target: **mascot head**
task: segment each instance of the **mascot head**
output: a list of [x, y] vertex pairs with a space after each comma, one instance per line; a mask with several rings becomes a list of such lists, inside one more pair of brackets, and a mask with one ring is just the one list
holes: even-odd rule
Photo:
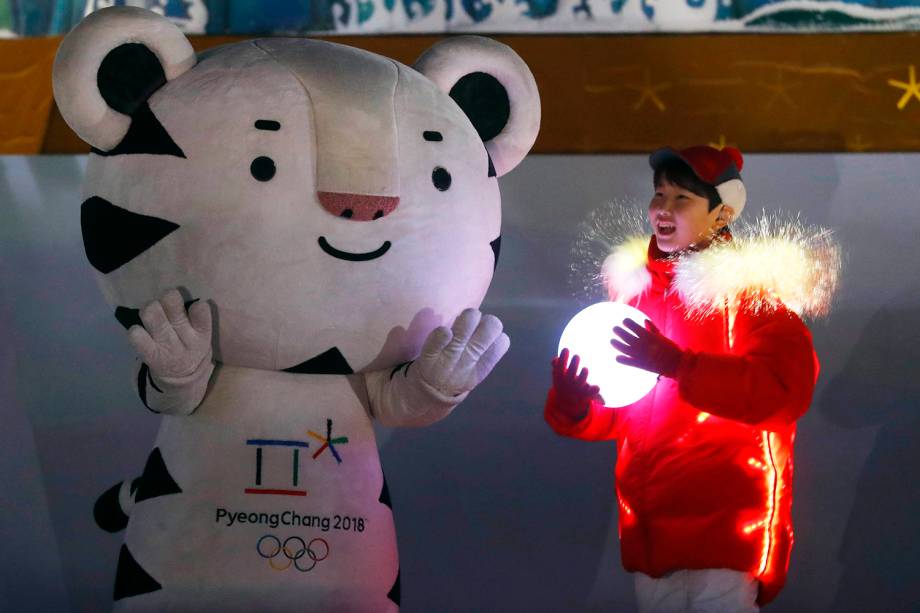
[[54, 95], [64, 119], [91, 147], [81, 214], [85, 250], [106, 298], [124, 325], [136, 320], [136, 309], [176, 286], [190, 299], [208, 298], [216, 316], [215, 352], [219, 360], [232, 365], [293, 372], [348, 373], [387, 367], [414, 358], [430, 329], [452, 320], [463, 308], [479, 306], [491, 280], [500, 244], [500, 199], [497, 178], [515, 167], [529, 150], [539, 129], [540, 107], [535, 82], [525, 63], [508, 46], [480, 37], [451, 37], [431, 47], [412, 68], [377, 55], [341, 45], [305, 39], [260, 39], [220, 47], [197, 56], [185, 36], [165, 18], [140, 9], [117, 7], [90, 14], [61, 44], [54, 66]]

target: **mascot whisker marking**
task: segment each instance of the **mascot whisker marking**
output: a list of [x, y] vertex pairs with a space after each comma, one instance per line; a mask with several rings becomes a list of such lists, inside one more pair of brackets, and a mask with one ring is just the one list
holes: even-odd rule
[[[492, 280], [501, 232], [501, 202], [497, 179], [521, 163], [537, 136], [541, 110], [535, 80], [524, 62], [511, 48], [483, 37], [459, 36], [437, 42], [411, 67], [365, 51], [318, 40], [274, 38], [226, 45], [197, 55], [182, 32], [161, 15], [131, 7], [113, 7], [92, 13], [61, 42], [53, 69], [54, 96], [64, 119], [91, 147], [82, 202], [81, 224], [86, 252], [100, 287], [138, 356], [134, 382], [144, 404], [159, 414], [160, 428], [143, 473], [104, 492], [93, 511], [99, 525], [110, 531], [125, 530], [115, 578], [115, 609], [129, 611], [196, 610], [245, 611], [396, 611], [401, 591], [392, 505], [377, 451], [373, 421], [392, 427], [423, 427], [447, 417], [491, 371], [511, 345], [499, 319], [477, 310]], [[314, 461], [305, 461], [288, 433], [302, 433], [316, 448]], [[296, 532], [266, 536], [265, 527], [288, 518]], [[253, 545], [270, 564], [254, 564]], [[291, 565], [304, 572], [275, 572]], [[302, 248], [317, 239], [321, 249]]]

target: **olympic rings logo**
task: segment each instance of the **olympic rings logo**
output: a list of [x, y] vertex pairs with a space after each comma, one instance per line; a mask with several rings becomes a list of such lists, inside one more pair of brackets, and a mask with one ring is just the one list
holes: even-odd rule
[[[282, 542], [279, 538], [271, 534], [267, 534], [260, 538], [257, 544], [257, 552], [263, 558], [267, 559], [270, 567], [277, 571], [284, 571], [293, 566], [301, 572], [309, 572], [320, 562], [326, 559], [330, 552], [329, 544], [322, 538], [314, 538], [307, 544], [298, 536], [290, 536]], [[286, 564], [275, 562], [279, 555], [283, 553], [283, 559], [287, 560]]]

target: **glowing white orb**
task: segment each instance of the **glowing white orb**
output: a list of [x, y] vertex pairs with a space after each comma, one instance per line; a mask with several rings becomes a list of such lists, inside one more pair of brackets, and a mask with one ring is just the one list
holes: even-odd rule
[[623, 354], [609, 343], [614, 336], [612, 329], [628, 318], [642, 324], [649, 318], [638, 309], [622, 303], [612, 302], [602, 302], [587, 307], [574, 316], [565, 327], [560, 340], [559, 349], [568, 348], [570, 357], [577, 354], [580, 358], [580, 367], [588, 367], [588, 383], [599, 386], [606, 407], [621, 407], [632, 403], [642, 398], [656, 385], [658, 374], [617, 363], [616, 357]]

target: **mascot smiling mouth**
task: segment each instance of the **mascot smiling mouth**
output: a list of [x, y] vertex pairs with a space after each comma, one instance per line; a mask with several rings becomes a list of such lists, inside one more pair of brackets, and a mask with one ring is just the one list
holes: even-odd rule
[[323, 251], [329, 255], [338, 259], [349, 261], [369, 261], [381, 257], [388, 251], [391, 246], [391, 241], [386, 241], [377, 249], [373, 251], [362, 253], [355, 253], [342, 251], [331, 246], [324, 236], [318, 238], [318, 244]]

